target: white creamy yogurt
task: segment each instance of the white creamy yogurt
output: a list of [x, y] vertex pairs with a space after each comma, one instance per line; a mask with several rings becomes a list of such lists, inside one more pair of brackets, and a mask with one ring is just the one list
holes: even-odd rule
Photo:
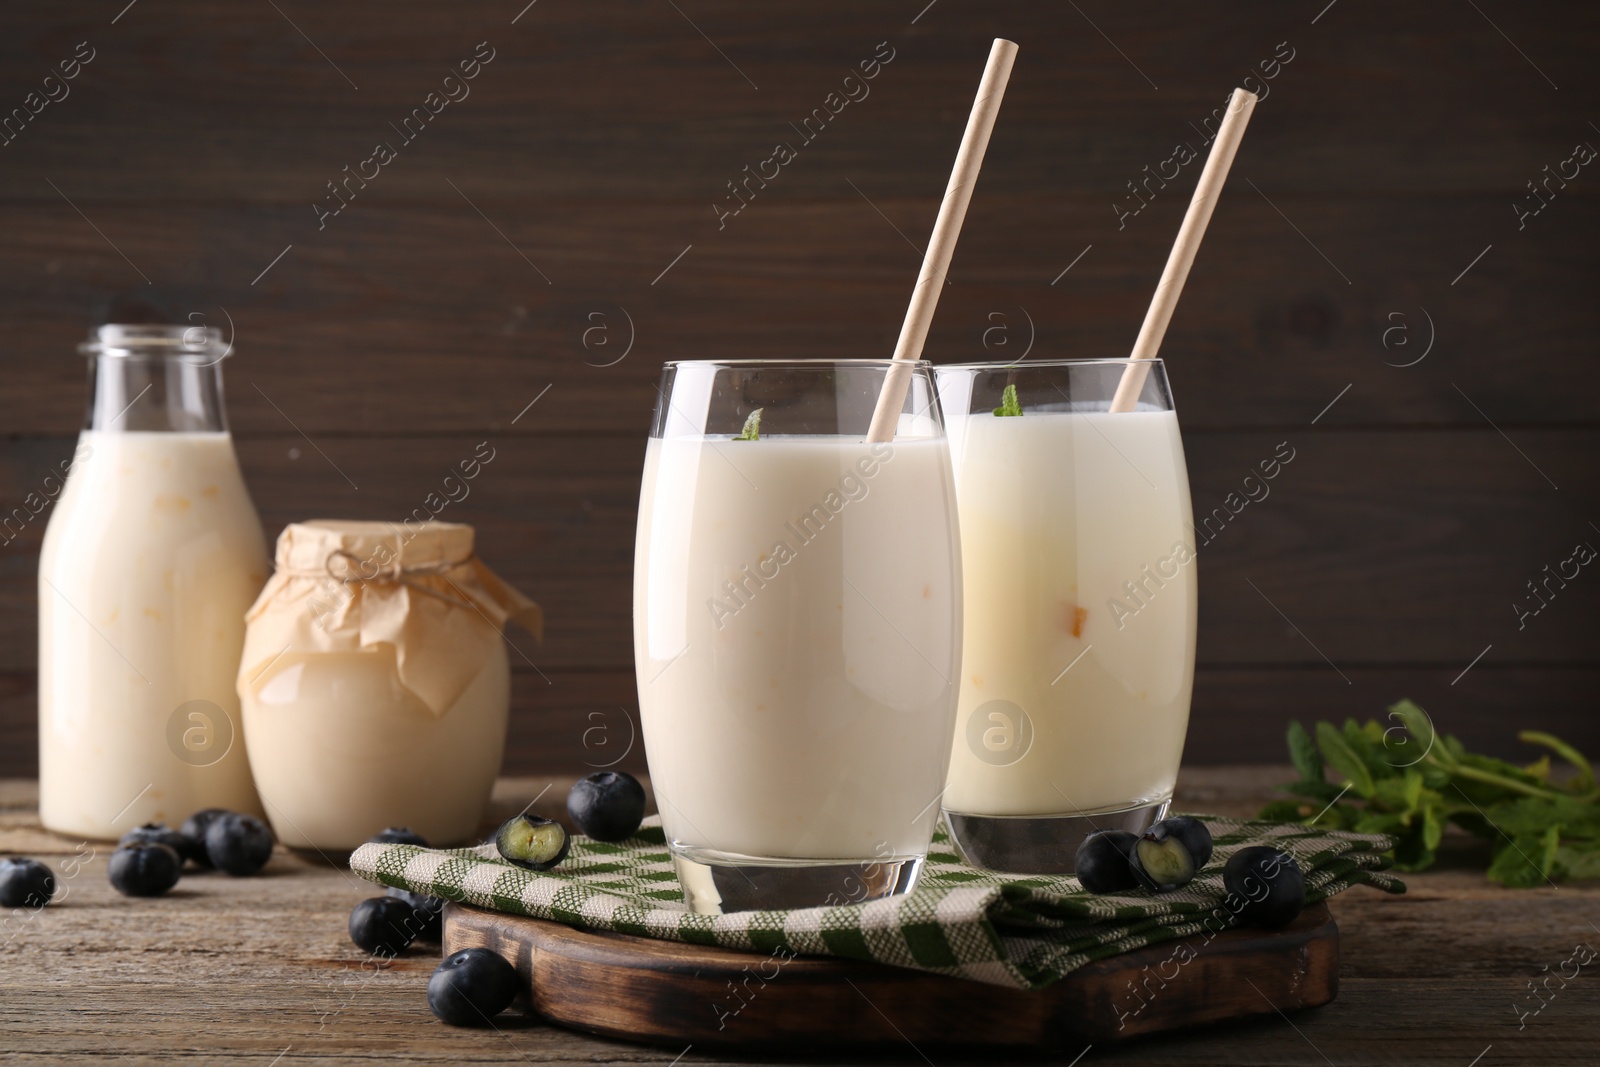
[[667, 835], [682, 852], [698, 857], [879, 860], [923, 854], [935, 820], [948, 757], [960, 647], [959, 551], [953, 527], [948, 448], [944, 439], [906, 439], [870, 446], [853, 437], [763, 436], [758, 442], [699, 436], [650, 439], [646, 454], [635, 561], [634, 634], [640, 704], [651, 775]]
[[1196, 580], [1189, 493], [1177, 418], [1173, 411], [1075, 412], [1031, 411], [1020, 417], [950, 415], [962, 541], [965, 617], [959, 707], [945, 808], [975, 815], [1036, 815], [1117, 810], [1171, 795], [1187, 730], [1195, 650]]

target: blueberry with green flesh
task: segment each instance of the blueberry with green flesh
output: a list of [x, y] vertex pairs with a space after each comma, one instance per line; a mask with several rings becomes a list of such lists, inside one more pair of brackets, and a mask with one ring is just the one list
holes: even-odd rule
[[1224, 884], [1230, 896], [1226, 901], [1231, 911], [1238, 905], [1236, 913], [1243, 924], [1273, 929], [1288, 925], [1302, 912], [1305, 902], [1305, 886], [1303, 872], [1293, 857], [1283, 851], [1267, 846], [1252, 846], [1240, 850], [1227, 860], [1223, 873]]
[[209, 808], [194, 813], [185, 820], [180, 830], [185, 839], [185, 848], [179, 850], [186, 858], [200, 867], [209, 868], [213, 866], [206, 849], [206, 833], [211, 823], [222, 816], [232, 814], [225, 809]]
[[574, 785], [567, 798], [567, 811], [580, 832], [596, 840], [608, 842], [621, 841], [633, 835], [639, 828], [643, 819], [646, 799], [643, 787], [634, 777], [624, 772], [602, 771], [587, 776]]
[[167, 845], [179, 854], [180, 858], [188, 858], [188, 839], [180, 832], [167, 827], [164, 823], [147, 823], [125, 833], [118, 842], [118, 846], [123, 847], [136, 843], [151, 843]]
[[437, 943], [442, 938], [442, 913], [445, 901], [441, 899], [397, 888], [391, 888], [386, 895], [404, 901], [411, 906], [416, 917], [418, 927], [417, 940]]
[[1151, 833], [1160, 827], [1166, 836], [1177, 838], [1184, 843], [1193, 861], [1194, 871], [1199, 872], [1208, 863], [1213, 851], [1212, 837], [1206, 824], [1197, 819], [1187, 816], [1173, 816], [1156, 823], [1150, 829]]
[[519, 814], [504, 822], [496, 836], [496, 844], [500, 855], [512, 863], [530, 870], [547, 870], [559, 863], [567, 854], [571, 840], [561, 823], [536, 815]]
[[428, 1002], [433, 1014], [443, 1022], [453, 1026], [482, 1026], [512, 1003], [520, 983], [515, 968], [496, 952], [482, 948], [469, 948], [457, 952], [444, 959], [434, 972], [428, 983]]
[[1165, 823], [1156, 823], [1135, 842], [1129, 853], [1130, 866], [1139, 883], [1148, 889], [1160, 892], [1176, 889], [1188, 883], [1198, 870], [1199, 866], [1184, 839], [1170, 832]]
[[1139, 838], [1134, 834], [1119, 830], [1096, 831], [1083, 840], [1075, 854], [1074, 873], [1084, 888], [1090, 892], [1103, 894], [1136, 888], [1140, 884], [1131, 869], [1128, 854]]
[[352, 942], [365, 951], [377, 956], [392, 957], [398, 955], [418, 936], [421, 924], [412, 906], [406, 901], [397, 897], [384, 896], [365, 899], [353, 908], [348, 921], [348, 932]]
[[0, 907], [11, 908], [39, 908], [49, 903], [54, 896], [57, 883], [53, 871], [41, 862], [30, 858], [14, 857], [0, 858]]
[[427, 841], [419, 834], [409, 828], [401, 827], [390, 827], [380, 831], [368, 839], [369, 843], [398, 844], [406, 844], [427, 847]]
[[179, 881], [183, 861], [175, 849], [168, 845], [149, 842], [137, 842], [117, 848], [108, 861], [108, 875], [111, 885], [121, 893], [128, 896], [145, 897], [158, 896], [167, 892]]
[[248, 876], [256, 873], [269, 861], [273, 848], [273, 838], [270, 830], [260, 821], [249, 815], [226, 812], [212, 820], [206, 830], [206, 851], [212, 865], [233, 876]]

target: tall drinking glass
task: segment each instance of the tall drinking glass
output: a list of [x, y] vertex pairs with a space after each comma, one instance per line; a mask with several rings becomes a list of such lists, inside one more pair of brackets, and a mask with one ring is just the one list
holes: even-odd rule
[[1070, 873], [1081, 839], [1096, 828], [1142, 831], [1166, 812], [1179, 768], [1190, 710], [1196, 629], [1196, 568], [1190, 495], [1178, 424], [1162, 362], [1150, 359], [1135, 411], [1111, 412], [1110, 402], [1130, 359], [941, 366], [936, 373], [956, 474], [965, 587], [964, 654], [951, 767], [943, 804], [956, 847], [974, 865], [1007, 871]]
[[869, 445], [864, 439], [889, 360], [778, 361], [666, 363], [645, 460], [635, 555], [634, 640], [643, 737], [664, 829], [689, 904], [700, 912], [816, 906], [872, 899], [911, 889], [928, 849], [948, 765], [961, 647], [960, 559], [949, 450], [928, 364], [916, 364], [894, 441]]

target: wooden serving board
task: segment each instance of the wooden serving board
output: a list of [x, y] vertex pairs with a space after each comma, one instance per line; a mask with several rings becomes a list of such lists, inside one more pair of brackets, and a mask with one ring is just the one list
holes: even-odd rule
[[1276, 932], [1235, 930], [1156, 945], [1086, 965], [1049, 988], [1028, 992], [876, 964], [814, 956], [774, 956], [593, 931], [451, 904], [444, 914], [444, 952], [485, 946], [515, 963], [534, 1011], [556, 1024], [615, 1038], [666, 1045], [763, 1047], [770, 1050], [912, 1044], [1068, 1048], [1235, 1019], [1320, 1006], [1336, 997], [1339, 933], [1324, 904], [1310, 905], [1293, 925]]

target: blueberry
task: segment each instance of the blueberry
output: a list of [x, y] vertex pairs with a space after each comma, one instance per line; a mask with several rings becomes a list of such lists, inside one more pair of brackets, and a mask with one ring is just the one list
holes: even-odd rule
[[495, 842], [500, 855], [512, 863], [530, 870], [546, 870], [555, 866], [566, 856], [570, 845], [570, 838], [560, 823], [537, 815], [518, 814], [505, 822], [498, 831]]
[[643, 819], [646, 799], [643, 787], [634, 777], [624, 772], [602, 771], [587, 776], [576, 783], [567, 797], [567, 811], [579, 831], [596, 840], [608, 842], [621, 841], [633, 835], [639, 828]]
[[164, 894], [179, 882], [183, 861], [175, 849], [165, 844], [146, 842], [137, 842], [117, 848], [108, 860], [108, 875], [111, 885], [124, 895], [146, 897]]
[[428, 982], [428, 1001], [431, 1010], [441, 1021], [454, 1026], [488, 1025], [490, 1019], [510, 1005], [517, 993], [520, 983], [516, 969], [496, 952], [482, 948], [469, 948], [454, 953], [442, 961]]
[[1236, 913], [1243, 924], [1275, 929], [1288, 925], [1301, 913], [1305, 903], [1305, 886], [1303, 873], [1294, 858], [1285, 852], [1268, 846], [1250, 846], [1231, 856], [1224, 867], [1224, 884], [1229, 894], [1228, 904], [1231, 911], [1235, 903], [1242, 902]]
[[409, 828], [401, 827], [390, 827], [380, 831], [367, 840], [372, 843], [397, 844], [407, 844], [427, 847], [427, 841], [419, 834]]
[[1213, 850], [1212, 836], [1206, 824], [1197, 819], [1187, 816], [1172, 816], [1150, 827], [1150, 833], [1160, 828], [1167, 836], [1174, 837], [1182, 841], [1189, 852], [1196, 872], [1201, 871], [1210, 860]]
[[1176, 889], [1188, 883], [1199, 869], [1199, 865], [1184, 838], [1171, 831], [1166, 822], [1158, 822], [1134, 843], [1129, 852], [1130, 866], [1139, 883], [1146, 888], [1160, 892]]
[[205, 838], [206, 850], [212, 865], [233, 876], [246, 876], [255, 874], [269, 861], [273, 848], [273, 838], [270, 830], [260, 821], [249, 815], [233, 813], [225, 813], [215, 817], [208, 825]]
[[1118, 830], [1106, 830], [1093, 833], [1084, 839], [1077, 851], [1074, 863], [1074, 873], [1086, 890], [1095, 893], [1110, 893], [1135, 888], [1140, 884], [1131, 869], [1128, 854], [1139, 838], [1130, 832]]
[[416, 939], [429, 942], [439, 942], [442, 936], [442, 914], [445, 900], [397, 888], [390, 888], [387, 895], [404, 901], [412, 907], [417, 923]]
[[208, 854], [205, 841], [207, 830], [212, 822], [218, 818], [232, 813], [220, 808], [209, 808], [194, 813], [185, 820], [180, 831], [186, 840], [184, 849], [180, 850], [186, 858], [200, 867], [209, 868], [213, 866]]
[[57, 883], [53, 872], [48, 866], [32, 858], [6, 857], [0, 859], [0, 907], [11, 908], [27, 907], [38, 908], [48, 904], [54, 895]]
[[179, 854], [180, 858], [187, 858], [189, 852], [188, 839], [184, 834], [168, 827], [163, 823], [147, 823], [125, 833], [117, 843], [120, 848], [136, 843], [150, 843], [166, 845]]
[[396, 956], [418, 936], [421, 924], [412, 905], [401, 898], [390, 896], [367, 898], [357, 904], [350, 914], [348, 922], [349, 937], [357, 946], [372, 954], [387, 957]]

